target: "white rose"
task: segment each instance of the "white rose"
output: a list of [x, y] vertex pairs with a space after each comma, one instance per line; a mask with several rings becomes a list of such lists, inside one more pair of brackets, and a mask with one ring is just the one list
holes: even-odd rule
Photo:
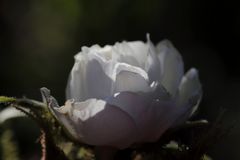
[[90, 47], [82, 47], [82, 51], [75, 56], [75, 63], [70, 74], [66, 91], [68, 100], [64, 106], [50, 105], [51, 110], [57, 118], [74, 138], [81, 142], [97, 146], [111, 146], [122, 149], [130, 146], [135, 143], [152, 142], [158, 140], [167, 129], [183, 122], [193, 114], [199, 104], [202, 94], [201, 85], [198, 78], [198, 73], [196, 69], [192, 68], [184, 75], [183, 61], [180, 55], [171, 43], [167, 40], [162, 41], [155, 47], [148, 37], [147, 43], [139, 41], [116, 43], [113, 46], [107, 45], [102, 48], [98, 45], [94, 45]]

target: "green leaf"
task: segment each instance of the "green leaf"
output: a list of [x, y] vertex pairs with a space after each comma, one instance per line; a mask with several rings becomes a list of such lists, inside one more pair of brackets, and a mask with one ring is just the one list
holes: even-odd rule
[[0, 104], [3, 103], [10, 103], [16, 101], [16, 99], [12, 97], [0, 96]]

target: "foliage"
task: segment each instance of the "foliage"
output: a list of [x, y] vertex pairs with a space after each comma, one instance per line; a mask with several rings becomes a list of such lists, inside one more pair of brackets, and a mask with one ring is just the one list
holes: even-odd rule
[[17, 145], [15, 141], [13, 139], [13, 133], [10, 129], [6, 130], [1, 134], [0, 141], [1, 150], [2, 154], [0, 158], [0, 159], [5, 160], [19, 160], [19, 157]]

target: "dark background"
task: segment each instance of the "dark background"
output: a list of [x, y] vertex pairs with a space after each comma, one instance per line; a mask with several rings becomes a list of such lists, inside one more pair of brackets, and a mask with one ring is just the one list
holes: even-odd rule
[[[48, 87], [59, 101], [63, 103], [65, 99], [65, 88], [68, 76], [74, 61], [73, 56], [80, 51], [83, 45], [90, 46], [97, 43], [101, 45], [109, 44], [113, 44], [117, 41], [128, 40], [141, 40], [146, 41], [146, 33], [150, 33], [152, 41], [156, 44], [159, 40], [166, 39], [170, 39], [182, 55], [185, 63], [186, 70], [192, 67], [198, 68], [200, 74], [200, 78], [203, 85], [204, 95], [199, 111], [199, 116], [213, 121], [219, 113], [220, 108], [226, 108], [227, 110], [225, 121], [226, 125], [230, 124], [234, 121], [240, 121], [240, 64], [239, 59], [240, 17], [240, 6], [234, 1], [216, 1], [203, 0], [199, 1], [183, 0], [131, 0], [101, 0], [103, 1], [77, 0], [0, 0], [0, 95], [15, 96], [19, 97], [24, 96], [36, 99], [41, 100], [39, 88], [43, 86]], [[240, 126], [237, 122], [235, 127], [229, 135], [218, 142], [209, 154], [217, 160], [223, 160], [227, 159], [236, 160], [240, 158], [240, 151], [238, 147], [240, 142]]]

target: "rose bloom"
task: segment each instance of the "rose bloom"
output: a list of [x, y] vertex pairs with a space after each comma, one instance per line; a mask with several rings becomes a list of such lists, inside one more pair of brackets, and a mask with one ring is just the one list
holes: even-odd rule
[[73, 138], [84, 143], [97, 146], [111, 146], [119, 149], [123, 149], [129, 147], [134, 144], [157, 141], [166, 130], [182, 123], [188, 119], [196, 111], [202, 95], [202, 91], [198, 76], [198, 72], [195, 68], [191, 68], [184, 76], [184, 68], [182, 59], [179, 53], [169, 40], [164, 40], [154, 46], [150, 40], [149, 36], [147, 36], [147, 42], [137, 41], [128, 42], [124, 41], [120, 43], [118, 42], [113, 45], [107, 45], [102, 48], [98, 45], [94, 45], [90, 47], [82, 47], [82, 51], [75, 56], [75, 63], [71, 71], [66, 91], [67, 100], [64, 106], [59, 107], [56, 103], [50, 103], [49, 107], [52, 112]]

